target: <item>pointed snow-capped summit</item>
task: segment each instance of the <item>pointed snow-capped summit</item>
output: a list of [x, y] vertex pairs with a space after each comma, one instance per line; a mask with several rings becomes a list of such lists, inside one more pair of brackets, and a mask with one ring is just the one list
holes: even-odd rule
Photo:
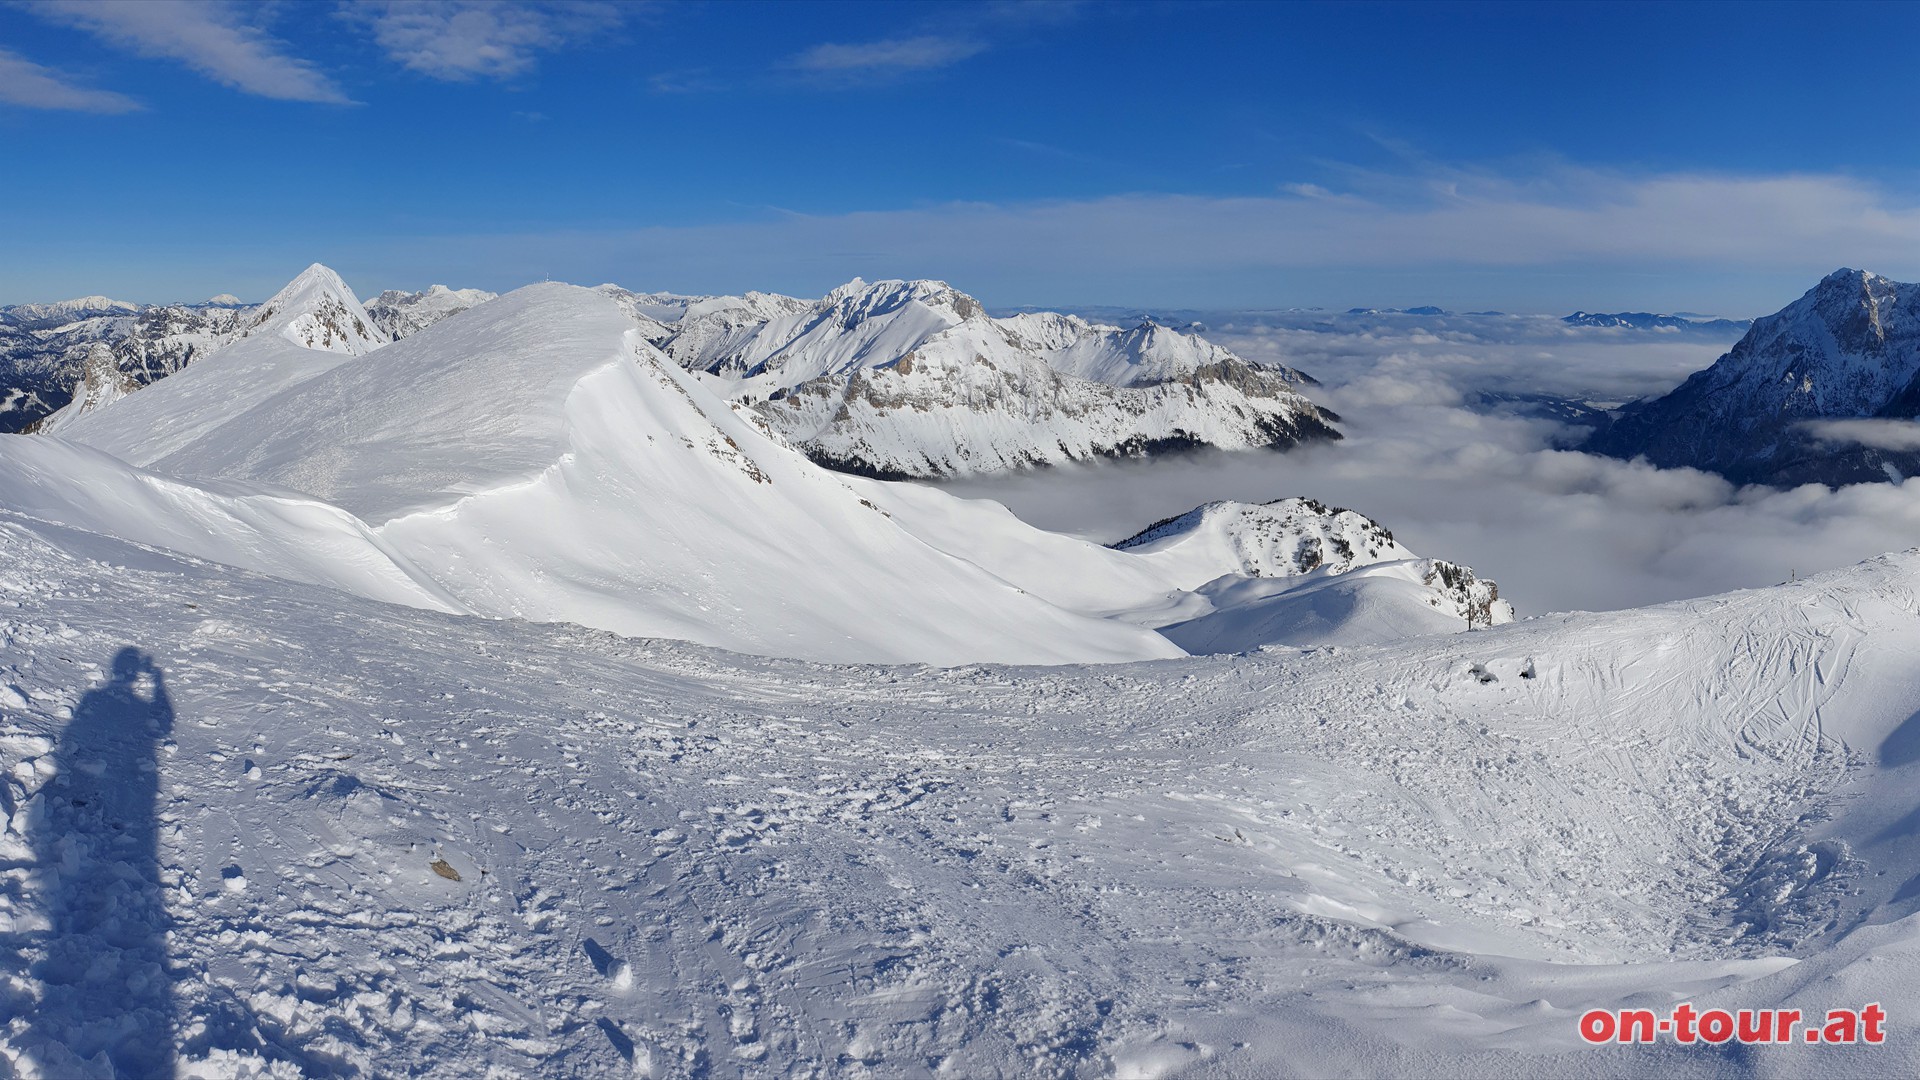
[[299, 347], [358, 356], [390, 343], [393, 338], [372, 319], [352, 291], [335, 271], [316, 261], [258, 308], [245, 334], [275, 333]]
[[167, 308], [150, 311], [141, 317], [185, 321], [199, 330], [188, 336], [195, 350], [179, 358], [172, 370], [184, 370], [188, 359], [200, 376], [183, 384], [175, 377], [164, 378], [110, 406], [76, 417], [61, 436], [92, 445], [137, 466], [151, 463], [243, 413], [250, 405], [326, 371], [338, 363], [367, 354], [390, 343], [390, 337], [369, 316], [352, 291], [333, 270], [315, 262], [258, 308], [222, 309]]
[[1866, 271], [1844, 267], [1825, 277], [1804, 295], [1775, 314], [1757, 320], [1727, 354], [1664, 397], [1629, 406], [1613, 425], [1597, 434], [1586, 449], [1619, 457], [1642, 456], [1662, 467], [1688, 466], [1718, 473], [1733, 481], [1788, 485], [1810, 482], [1840, 484], [1894, 479], [1920, 472], [1920, 428], [1909, 422], [1920, 413], [1920, 285], [1900, 283]]

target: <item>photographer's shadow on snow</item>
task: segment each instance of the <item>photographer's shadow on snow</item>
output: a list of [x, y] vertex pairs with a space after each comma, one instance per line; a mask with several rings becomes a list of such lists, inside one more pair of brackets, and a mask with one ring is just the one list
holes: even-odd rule
[[160, 878], [157, 800], [160, 792], [156, 753], [172, 729], [173, 711], [161, 669], [144, 652], [128, 646], [113, 657], [109, 681], [86, 692], [59, 737], [55, 754], [57, 772], [39, 793], [40, 813], [31, 826], [38, 870], [35, 890], [47, 920], [45, 947], [33, 970], [45, 993], [28, 1017], [34, 1036], [28, 1040], [47, 1075], [100, 1074], [109, 1061], [113, 1073], [127, 1078], [174, 1075], [174, 1007], [166, 954], [167, 913]]

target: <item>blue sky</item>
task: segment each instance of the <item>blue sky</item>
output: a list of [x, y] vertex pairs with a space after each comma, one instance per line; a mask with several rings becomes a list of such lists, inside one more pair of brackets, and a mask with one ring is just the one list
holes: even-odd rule
[[52, 2], [0, 4], [0, 252], [0, 303], [100, 292], [143, 301], [265, 294], [317, 258], [364, 291], [440, 283], [502, 290], [542, 278], [703, 292], [759, 288], [814, 296], [853, 275], [942, 277], [990, 303], [1255, 307], [1419, 304], [1531, 311], [1636, 307], [1749, 314], [1776, 309], [1840, 264], [1920, 278], [1920, 145], [1909, 83], [1920, 5], [1056, 4], [619, 4]]

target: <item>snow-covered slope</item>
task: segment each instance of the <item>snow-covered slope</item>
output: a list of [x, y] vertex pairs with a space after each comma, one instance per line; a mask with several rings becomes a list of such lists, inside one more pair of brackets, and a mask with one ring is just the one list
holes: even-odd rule
[[59, 438], [0, 438], [0, 507], [49, 521], [295, 581], [325, 585], [375, 600], [450, 612], [468, 611], [363, 523], [341, 509], [300, 493], [232, 482], [195, 483], [135, 468], [100, 451]]
[[423, 292], [408, 292], [401, 290], [385, 290], [365, 305], [365, 311], [375, 324], [392, 339], [397, 340], [462, 311], [495, 298], [497, 294], [478, 289], [453, 289], [436, 283]]
[[1777, 314], [1757, 320], [1730, 352], [1664, 397], [1632, 405], [1609, 427], [1598, 432], [1585, 449], [1621, 457], [1642, 456], [1662, 467], [1689, 466], [1719, 473], [1734, 481], [1776, 484], [1870, 482], [1920, 473], [1920, 389], [1920, 285], [1900, 283], [1863, 271], [1842, 268]]
[[654, 350], [614, 300], [571, 286], [541, 284], [489, 301], [352, 362], [319, 362], [278, 340], [264, 352], [245, 341], [139, 395], [75, 423], [74, 435], [157, 472], [292, 489], [336, 506], [373, 528], [381, 542], [471, 610], [485, 614], [577, 622], [630, 634], [670, 636], [757, 652], [837, 660], [866, 659], [934, 662], [1111, 660], [1177, 655], [1179, 650], [1145, 628], [1071, 613], [922, 542], [834, 477], [770, 437]]
[[206, 565], [0, 512], [0, 775], [6, 776], [0, 876], [0, 1059], [17, 1075], [433, 1075], [825, 1075], [1914, 1076], [1920, 1060], [1899, 1019], [1883, 1047], [1581, 1046], [1576, 1021], [1588, 1007], [1825, 1009], [1879, 1002], [1896, 1019], [1920, 1009], [1920, 674], [1920, 554], [1898, 555], [1791, 585], [1638, 611], [1556, 618], [1387, 646], [1060, 669], [828, 667], [405, 608]]
[[1287, 368], [1251, 364], [1197, 338], [1148, 325], [1127, 332], [1059, 315], [1023, 315], [996, 321], [974, 300], [940, 281], [853, 281], [805, 308], [792, 309], [790, 298], [750, 296], [752, 302], [690, 309], [664, 349], [728, 397], [752, 405], [777, 430], [823, 465], [884, 478], [947, 476], [1197, 446], [1237, 449], [1339, 437], [1326, 414], [1297, 392], [1305, 377]]

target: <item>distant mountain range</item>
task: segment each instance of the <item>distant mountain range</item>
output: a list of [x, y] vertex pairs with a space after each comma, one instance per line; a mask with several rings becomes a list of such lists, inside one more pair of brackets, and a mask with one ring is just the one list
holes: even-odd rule
[[1577, 311], [1561, 320], [1571, 326], [1598, 328], [1626, 328], [1648, 330], [1698, 330], [1729, 333], [1743, 331], [1751, 325], [1752, 320], [1734, 320], [1690, 317], [1677, 314], [1656, 314], [1643, 312], [1595, 313]]

